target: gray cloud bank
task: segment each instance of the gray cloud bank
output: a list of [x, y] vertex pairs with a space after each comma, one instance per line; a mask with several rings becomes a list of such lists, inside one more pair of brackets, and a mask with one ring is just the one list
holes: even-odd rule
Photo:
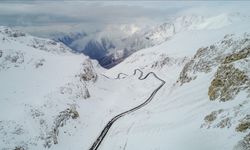
[[0, 3], [0, 25], [17, 27], [32, 33], [42, 35], [48, 33], [61, 31], [66, 32], [82, 30], [88, 32], [101, 29], [109, 25], [130, 24], [146, 25], [157, 24], [177, 15], [189, 14], [202, 15], [211, 15], [231, 11], [245, 13], [249, 13], [250, 7], [250, 2], [244, 1], [211, 1], [213, 2], [205, 1], [132, 1], [84, 1], [68, 0], [64, 1], [54, 0], [50, 1], [46, 0], [43, 1], [39, 0], [33, 0], [11, 1], [2, 0]]

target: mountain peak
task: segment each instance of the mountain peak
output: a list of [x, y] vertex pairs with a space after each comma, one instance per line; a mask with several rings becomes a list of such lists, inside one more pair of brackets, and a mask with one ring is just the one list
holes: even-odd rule
[[54, 40], [47, 39], [35, 37], [23, 32], [9, 28], [10, 27], [1, 26], [0, 29], [0, 35], [2, 38], [3, 39], [7, 41], [12, 41], [17, 43], [24, 44], [27, 46], [32, 47], [36, 49], [53, 53], [61, 54], [68, 53], [72, 52], [72, 50], [63, 44], [64, 43], [54, 41]]

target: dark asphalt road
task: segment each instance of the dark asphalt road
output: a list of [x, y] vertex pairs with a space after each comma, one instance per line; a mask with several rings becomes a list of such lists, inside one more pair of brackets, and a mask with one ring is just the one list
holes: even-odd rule
[[[93, 144], [89, 150], [97, 150], [105, 137], [111, 127], [115, 121], [116, 121], [120, 118], [139, 109], [143, 107], [149, 103], [151, 102], [151, 101], [159, 90], [162, 88], [165, 83], [165, 81], [158, 77], [154, 72], [151, 72], [147, 73], [143, 78], [143, 73], [140, 69], [136, 69], [135, 68], [133, 76], [134, 74], [135, 76], [137, 72], [140, 72], [140, 76], [137, 78], [140, 80], [145, 80], [149, 75], [153, 75], [154, 77], [162, 82], [160, 86], [156, 88], [146, 100], [141, 104], [131, 109], [121, 113], [113, 117], [106, 125], [98, 137]], [[120, 75], [128, 75], [121, 73], [119, 73], [116, 79], [119, 79], [120, 77]]]

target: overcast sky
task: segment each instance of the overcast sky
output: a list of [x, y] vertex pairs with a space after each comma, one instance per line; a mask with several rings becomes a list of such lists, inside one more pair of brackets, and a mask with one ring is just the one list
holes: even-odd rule
[[215, 1], [211, 2], [207, 1], [138, 1], [92, 1], [70, 0], [19, 0], [0, 0], [0, 25], [19, 27], [27, 31], [36, 33], [37, 34], [42, 34], [46, 32], [65, 31], [75, 31], [80, 30], [87, 31], [98, 30], [108, 25], [117, 24], [131, 24], [146, 25], [157, 24], [165, 21], [171, 17], [185, 14], [206, 15], [212, 15], [230, 11], [239, 11], [243, 13], [249, 13], [250, 7], [250, 3], [245, 1], [240, 2], [226, 1]]

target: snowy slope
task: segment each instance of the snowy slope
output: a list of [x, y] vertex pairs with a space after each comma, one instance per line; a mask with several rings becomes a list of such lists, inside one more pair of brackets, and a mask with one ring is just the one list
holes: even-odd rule
[[95, 78], [96, 75], [93, 69], [92, 63], [86, 56], [73, 54], [70, 49], [60, 43], [45, 39], [37, 38], [18, 31], [12, 30], [5, 27], [0, 27], [0, 87], [1, 91], [0, 98], [1, 107], [0, 124], [0, 149], [12, 149], [22, 147], [25, 149], [38, 149], [36, 147], [43, 147], [44, 143], [49, 146], [51, 141], [55, 138], [52, 132], [56, 129], [57, 124], [65, 122], [69, 119], [69, 115], [77, 115], [75, 100], [87, 98], [88, 90], [84, 81], [80, 83], [80, 78], [87, 77]]
[[249, 45], [250, 47], [248, 21], [234, 24], [228, 25], [226, 27], [208, 30], [188, 31], [177, 34], [169, 40], [158, 46], [142, 50], [133, 54], [120, 64], [109, 70], [107, 70], [106, 75], [111, 76], [119, 72], [129, 73], [135, 68], [139, 68], [146, 72], [153, 71], [166, 81], [166, 85], [164, 87], [153, 101], [143, 109], [125, 117], [117, 122], [109, 133], [106, 139], [100, 149], [114, 150], [121, 149], [143, 149], [147, 150], [152, 149], [196, 150], [200, 149], [207, 150], [227, 150], [231, 149], [238, 150], [248, 150], [250, 146], [249, 137], [249, 116], [250, 112], [249, 95], [250, 87], [249, 60], [250, 56]]
[[[108, 78], [102, 75], [103, 69], [93, 61], [84, 55], [71, 53], [69, 49], [62, 44], [49, 40], [35, 37], [5, 27], [1, 27], [0, 34], [0, 79], [1, 83], [0, 106], [1, 110], [0, 121], [0, 149], [35, 149], [42, 150], [46, 148], [57, 150], [65, 149], [88, 149], [91, 145], [103, 127], [113, 116], [136, 106], [142, 103], [158, 85], [159, 81], [152, 77], [142, 81], [137, 79], [139, 77], [132, 75], [124, 79]], [[147, 81], [156, 81], [152, 83]]]
[[[133, 54], [112, 69], [106, 70], [102, 68], [94, 61], [83, 55], [72, 53], [70, 49], [61, 44], [50, 40], [38, 38], [4, 27], [0, 27], [0, 106], [1, 110], [0, 119], [0, 149], [31, 149], [72, 150], [89, 149], [100, 133], [110, 120], [118, 114], [135, 107], [144, 102], [161, 83], [151, 75], [146, 80], [138, 80], [139, 74], [133, 75], [134, 69], [140, 68], [145, 74], [152, 71], [167, 83], [162, 87], [151, 102], [143, 108], [121, 118], [113, 124], [99, 148], [103, 150], [117, 150], [121, 149], [134, 150], [142, 149], [147, 150], [155, 149], [162, 150], [170, 149], [175, 150], [249, 150], [249, 120], [250, 63], [249, 41], [250, 37], [249, 21], [241, 19], [233, 21], [222, 15], [209, 19], [204, 22], [204, 18], [198, 18], [197, 23], [193, 24], [182, 20], [177, 22], [188, 28], [177, 33], [166, 41], [149, 48], [143, 49]], [[122, 72], [127, 74], [118, 79], [117, 75]], [[187, 19], [193, 21], [193, 17]]]
[[[58, 39], [76, 51], [80, 51], [94, 59], [97, 59], [102, 66], [109, 68], [115, 65], [125, 58], [126, 58], [131, 54], [139, 50], [161, 44], [162, 43], [170, 39], [179, 33], [187, 31], [208, 30], [220, 29], [234, 24], [250, 21], [250, 17], [243, 14], [237, 13], [225, 13], [212, 16], [185, 15], [182, 15], [172, 19], [168, 19], [168, 20], [160, 24], [155, 25], [152, 27], [147, 27], [131, 24], [119, 25], [113, 25], [108, 26], [101, 31], [87, 34], [77, 33], [72, 35], [71, 33], [62, 37], [55, 37], [53, 38]], [[84, 36], [79, 36], [79, 34], [82, 35]]]

